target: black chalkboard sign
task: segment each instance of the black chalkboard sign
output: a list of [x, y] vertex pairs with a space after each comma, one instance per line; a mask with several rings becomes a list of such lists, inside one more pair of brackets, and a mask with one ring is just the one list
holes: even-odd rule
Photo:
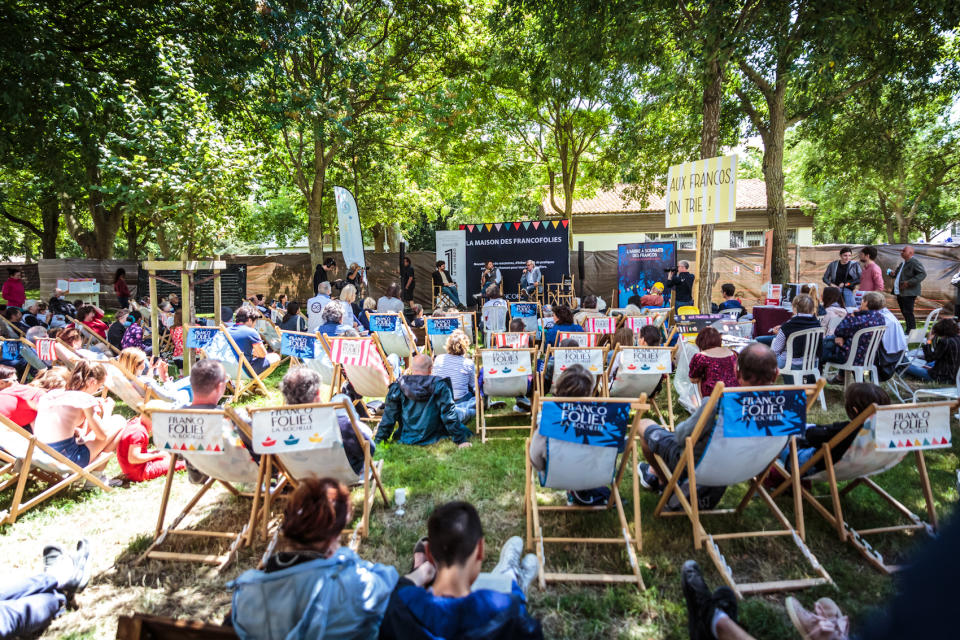
[[[238, 309], [243, 302], [246, 289], [246, 265], [231, 263], [225, 270], [221, 270], [221, 304], [233, 310]], [[202, 270], [194, 273], [194, 282], [206, 281], [194, 286], [196, 313], [201, 314], [211, 314], [214, 310], [214, 283], [211, 270]], [[173, 293], [180, 295], [182, 290], [179, 285], [181, 272], [174, 270], [157, 271], [158, 276], [170, 281], [178, 283], [176, 286], [157, 279], [157, 290], [158, 298], [166, 297]], [[144, 292], [144, 298], [149, 290], [148, 271], [141, 266], [138, 275], [138, 292]]]

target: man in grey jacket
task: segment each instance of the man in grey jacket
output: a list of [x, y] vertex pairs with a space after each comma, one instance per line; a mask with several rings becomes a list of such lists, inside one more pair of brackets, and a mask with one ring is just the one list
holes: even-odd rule
[[839, 252], [840, 259], [829, 263], [822, 279], [826, 285], [841, 288], [845, 307], [856, 307], [854, 292], [855, 288], [859, 285], [861, 276], [861, 268], [859, 262], [852, 260], [853, 253], [850, 247], [842, 247]]
[[926, 277], [926, 271], [919, 259], [914, 256], [915, 250], [907, 244], [901, 251], [902, 261], [895, 270], [887, 272], [894, 278], [892, 292], [896, 298], [905, 321], [907, 333], [913, 330], [916, 326], [914, 311], [916, 297], [921, 294], [921, 283]]

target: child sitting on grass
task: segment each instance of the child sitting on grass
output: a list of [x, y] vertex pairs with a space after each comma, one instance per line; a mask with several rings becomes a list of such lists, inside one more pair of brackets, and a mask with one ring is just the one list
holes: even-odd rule
[[[121, 433], [116, 452], [119, 465], [127, 478], [133, 482], [142, 482], [165, 476], [169, 469], [169, 454], [148, 448], [152, 431], [152, 423], [149, 411], [169, 409], [171, 404], [160, 400], [151, 400], [145, 405], [143, 414], [128, 421]], [[177, 460], [175, 471], [181, 471], [186, 468], [184, 460]]]

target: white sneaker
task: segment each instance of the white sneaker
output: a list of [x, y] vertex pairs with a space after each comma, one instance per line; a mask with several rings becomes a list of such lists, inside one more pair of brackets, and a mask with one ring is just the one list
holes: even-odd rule
[[537, 576], [539, 571], [539, 564], [536, 554], [529, 553], [522, 558], [519, 569], [517, 573], [517, 582], [524, 594], [528, 591], [529, 587]]
[[498, 564], [494, 567], [491, 573], [496, 574], [501, 574], [506, 573], [512, 575], [516, 575], [520, 566], [521, 558], [523, 551], [523, 541], [521, 537], [517, 536], [513, 536], [506, 541], [502, 547]]

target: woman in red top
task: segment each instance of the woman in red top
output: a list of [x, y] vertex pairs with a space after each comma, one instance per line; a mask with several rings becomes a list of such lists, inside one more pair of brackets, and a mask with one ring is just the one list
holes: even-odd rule
[[129, 287], [125, 279], [125, 269], [121, 268], [118, 268], [115, 273], [113, 285], [114, 291], [118, 298], [118, 307], [121, 309], [125, 309], [129, 307], [129, 302], [131, 295]]
[[[170, 405], [162, 401], [152, 400], [145, 405], [143, 414], [128, 421], [121, 433], [116, 452], [117, 460], [124, 474], [133, 482], [141, 482], [151, 480], [166, 475], [169, 469], [170, 454], [148, 449], [152, 427], [149, 411], [169, 409]], [[185, 462], [181, 460], [176, 463], [175, 471], [185, 470]]]
[[861, 278], [858, 287], [859, 291], [865, 292], [870, 291], [884, 291], [884, 287], [882, 271], [875, 261], [877, 256], [877, 248], [870, 246], [866, 246], [861, 249], [860, 256], [860, 260], [862, 264]]
[[47, 391], [64, 388], [69, 373], [65, 367], [55, 367], [41, 371], [28, 386], [16, 383], [15, 372], [12, 368], [0, 365], [0, 414], [20, 426], [32, 431], [32, 425], [37, 415], [37, 407], [41, 398]]
[[77, 311], [77, 320], [104, 339], [106, 339], [107, 332], [109, 327], [102, 319], [104, 316], [104, 312], [96, 306], [90, 305], [84, 305]]
[[692, 382], [698, 383], [702, 397], [709, 396], [717, 382], [722, 381], [725, 386], [734, 387], [738, 386], [737, 369], [737, 354], [731, 350], [722, 346], [721, 334], [712, 327], [706, 327], [700, 331], [696, 339], [696, 345], [701, 351], [693, 355], [689, 365], [689, 377]]
[[26, 299], [25, 294], [25, 289], [22, 270], [17, 268], [12, 268], [8, 270], [9, 276], [3, 285], [0, 294], [6, 301], [8, 307], [14, 307], [22, 309]]

